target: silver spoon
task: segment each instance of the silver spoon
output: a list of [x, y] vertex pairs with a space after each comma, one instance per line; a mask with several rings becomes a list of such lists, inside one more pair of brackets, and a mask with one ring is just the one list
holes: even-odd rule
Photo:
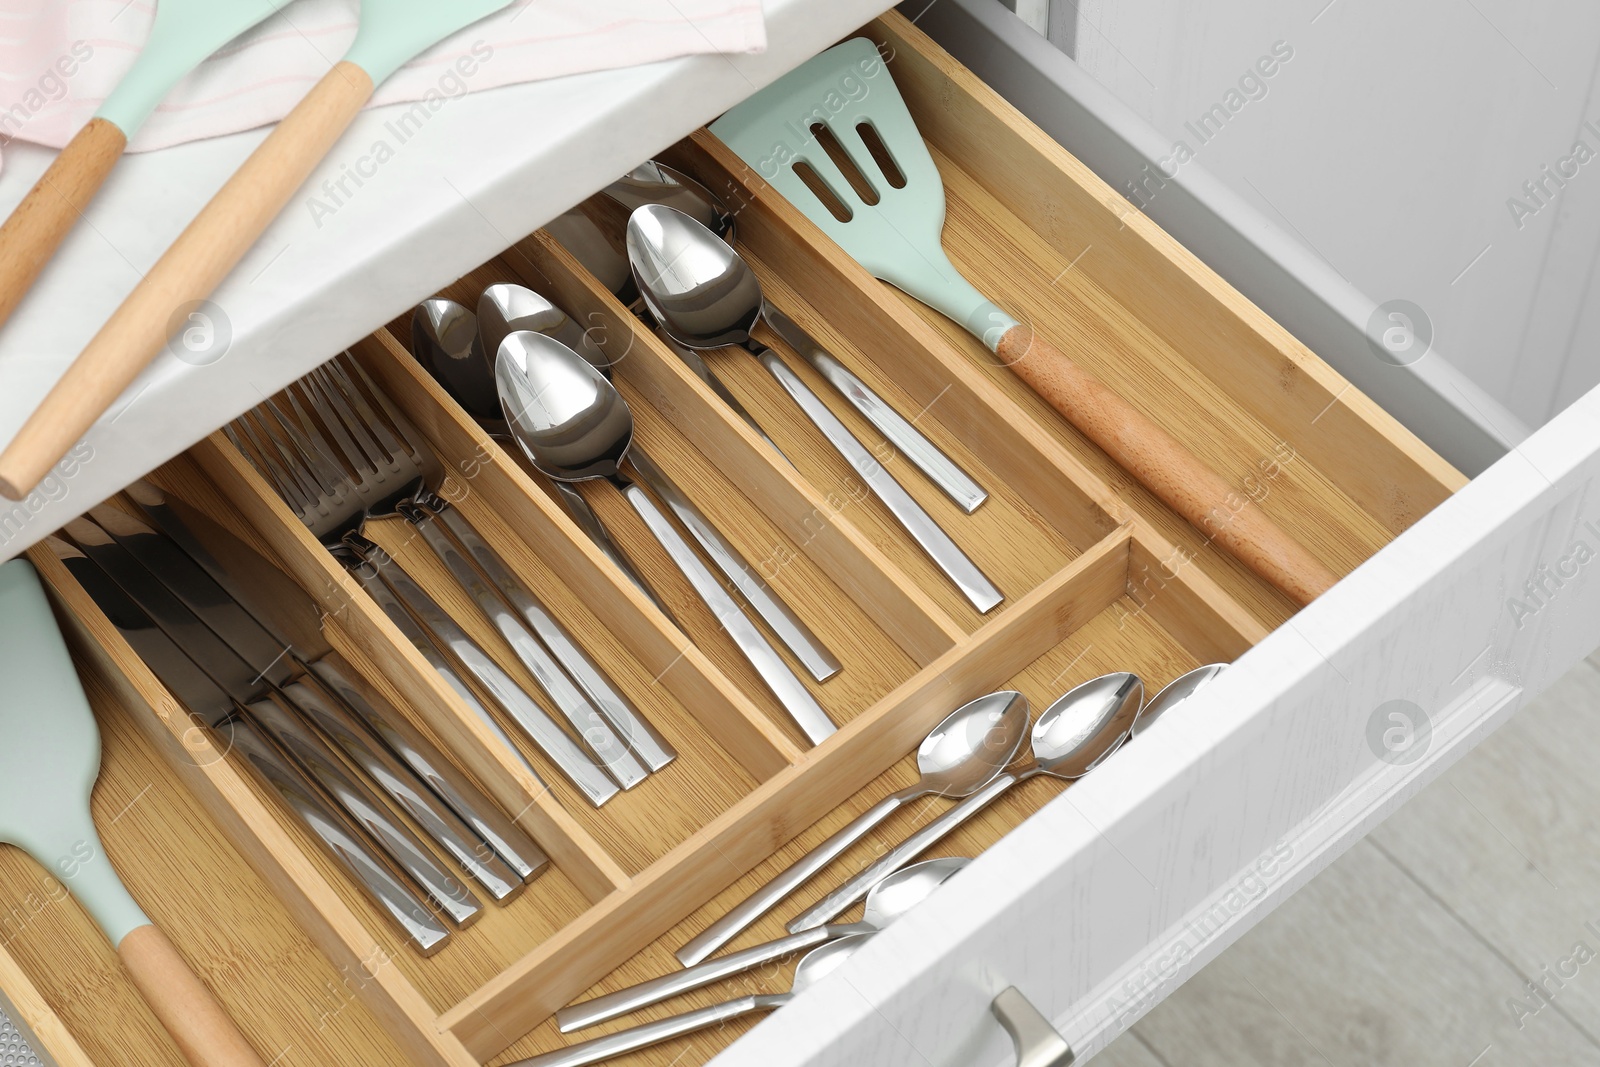
[[762, 316], [763, 300], [758, 280], [740, 256], [711, 232], [680, 211], [660, 205], [645, 205], [632, 212], [627, 229], [628, 256], [644, 299], [667, 333], [688, 347], [705, 350], [736, 346], [748, 351], [772, 375], [926, 553], [979, 612], [987, 612], [1004, 600], [1001, 593], [945, 532], [777, 354], [754, 339], [751, 332]]
[[[412, 315], [412, 354], [493, 439], [508, 443], [512, 438], [495, 385], [493, 352], [484, 350], [479, 321], [472, 311], [457, 302], [437, 297], [418, 304]], [[571, 516], [588, 537], [643, 592], [654, 599], [653, 594], [612, 539], [597, 514], [571, 485], [551, 480]]]
[[831, 941], [811, 951], [797, 965], [791, 992], [775, 994], [752, 994], [720, 1004], [638, 1026], [549, 1053], [519, 1061], [507, 1067], [583, 1067], [685, 1035], [718, 1026], [738, 1018], [780, 1008], [836, 970], [871, 938], [873, 934], [855, 934]]
[[501, 344], [496, 361], [496, 380], [504, 412], [514, 436], [534, 465], [558, 481], [577, 482], [596, 480], [608, 481], [623, 494], [787, 712], [813, 743], [819, 743], [837, 729], [820, 705], [648, 495], [623, 474], [622, 467], [632, 442], [633, 420], [626, 403], [609, 380], [568, 347], [545, 335], [524, 331], [510, 334]]
[[1130, 737], [1137, 737], [1163, 715], [1186, 700], [1220, 674], [1229, 665], [1222, 663], [1204, 665], [1186, 673], [1168, 683], [1140, 710], [1130, 729]]
[[937, 888], [971, 861], [965, 858], [940, 858], [909, 865], [880, 882], [867, 896], [863, 916], [860, 922], [840, 925], [829, 924], [727, 955], [597, 998], [561, 1009], [556, 1015], [560, 1032], [567, 1033], [615, 1018], [843, 936], [872, 933], [881, 930], [932, 895]]
[[1013, 760], [1028, 735], [1029, 704], [1020, 692], [1008, 690], [985, 695], [960, 706], [931, 730], [917, 750], [919, 781], [884, 798], [787, 868], [677, 951], [677, 959], [687, 967], [703, 961], [811, 878], [905, 804], [929, 795], [963, 799], [989, 784]]
[[880, 881], [909, 862], [1018, 783], [1043, 775], [1068, 780], [1082, 777], [1118, 749], [1142, 704], [1143, 684], [1134, 673], [1115, 672], [1080, 684], [1052, 703], [1036, 723], [1032, 737], [1032, 758], [1013, 770], [1000, 775], [980, 791], [917, 831], [885, 856], [787, 925], [794, 934], [830, 922]]
[[[721, 571], [815, 680], [822, 682], [838, 672], [842, 665], [814, 634], [758, 577], [750, 565], [660, 467], [638, 449], [632, 453], [632, 464], [640, 479], [672, 512]], [[517, 330], [529, 330], [549, 336], [577, 352], [609, 379], [610, 363], [575, 321], [541, 295], [521, 285], [501, 284], [489, 287], [479, 301], [479, 333], [486, 351], [497, 353], [504, 338]], [[565, 485], [566, 492], [576, 495], [576, 489]], [[487, 384], [494, 386], [491, 369]]]
[[[763, 301], [762, 316], [781, 339], [810, 364], [890, 442], [966, 513], [972, 514], [989, 495], [950, 458], [795, 322], [769, 301]], [[735, 215], [714, 193], [693, 178], [657, 161], [647, 161], [601, 192], [630, 211], [652, 202], [681, 210], [733, 246], [737, 229]], [[598, 269], [615, 277], [614, 265], [603, 262]]]

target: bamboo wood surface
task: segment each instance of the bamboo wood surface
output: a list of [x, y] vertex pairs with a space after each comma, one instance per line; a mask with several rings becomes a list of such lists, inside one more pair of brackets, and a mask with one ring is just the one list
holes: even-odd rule
[[[1295, 608], [1134, 481], [961, 329], [865, 274], [792, 208], [742, 181], [742, 165], [702, 131], [670, 156], [739, 207], [739, 246], [773, 300], [973, 473], [994, 495], [974, 517], [961, 517], [911, 472], [908, 489], [998, 576], [1009, 599], [987, 619], [966, 610], [894, 526], [844, 493], [845, 477], [798, 413], [747, 357], [707, 356], [796, 464], [789, 468], [553, 240], [536, 234], [446, 290], [472, 307], [484, 283], [517, 279], [547, 294], [624, 356], [615, 369], [645, 445], [748, 556], [780, 549], [794, 558], [770, 576], [774, 587], [846, 661], [841, 676], [815, 690], [843, 727], [821, 747], [806, 747], [673, 579], [664, 559], [643, 551], [635, 560], [683, 625], [663, 615], [593, 548], [525, 467], [476, 427], [385, 329], [357, 344], [356, 356], [428, 440], [458, 506], [683, 754], [610, 822], [527, 779], [221, 436], [158, 471], [154, 480], [268, 552], [321, 606], [325, 636], [368, 683], [446, 750], [550, 851], [555, 865], [508, 908], [494, 908], [432, 960], [414, 957], [300, 830], [214, 749], [185, 749], [183, 716], [52, 558], [38, 563], [71, 619], [76, 649], [115, 690], [91, 687], [97, 711], [153, 754], [141, 781], [184, 780], [207, 805], [200, 834], [229, 839], [250, 864], [237, 895], [286, 929], [241, 931], [247, 947], [296, 937], [315, 965], [292, 962], [296, 982], [335, 966], [341, 1006], [315, 1040], [340, 1042], [339, 1025], [379, 1026], [380, 1062], [500, 1063], [567, 1044], [546, 1018], [557, 1006], [673, 970], [672, 951], [803, 851], [916, 774], [913, 750], [927, 729], [965, 699], [1002, 686], [1022, 689], [1038, 711], [1072, 684], [1109, 670], [1135, 669], [1153, 690], [1195, 665], [1238, 657]], [[1081, 366], [1129, 400], [1338, 574], [1356, 565], [1461, 484], [1459, 476], [896, 16], [865, 31], [896, 50], [891, 66], [947, 182], [946, 242], [955, 263]], [[20, 942], [0, 948], [0, 982], [8, 958], [97, 1063], [108, 1046], [140, 1049], [139, 1063], [175, 1062], [176, 1052], [140, 1004], [114, 1026], [61, 990], [38, 953]], [[945, 803], [936, 799], [896, 818], [740, 940], [754, 944]], [[938, 855], [974, 854], [1061, 791], [1043, 781], [1017, 790], [938, 848]], [[265, 1055], [278, 1053], [272, 1037], [304, 1022], [305, 996], [265, 987], [245, 1030]], [[703, 1063], [745, 1030], [745, 1023], [617, 1060], [624, 1067]], [[470, 611], [395, 523], [374, 530], [464, 623]], [[663, 1005], [655, 1015], [741, 993], [787, 988], [788, 964]], [[143, 848], [147, 872], [185, 831], [175, 817]], [[237, 878], [238, 854], [187, 861], [209, 878]], [[108, 742], [106, 783], [128, 783], [125, 748]], [[195, 951], [190, 927], [168, 929], [200, 967], [230, 950]], [[878, 443], [854, 412], [817, 388], [850, 428]], [[187, 903], [191, 890], [167, 878], [156, 899]], [[607, 512], [634, 552], [631, 511]], [[372, 978], [349, 979], [373, 951], [385, 961]], [[317, 1052], [312, 1061], [364, 1064], [367, 1058]], [[0, 887], [19, 882], [0, 851]], [[86, 951], [64, 932], [49, 950]]]
[[264, 1067], [264, 1061], [246, 1040], [209, 989], [195, 975], [164, 933], [151, 923], [128, 932], [117, 946], [118, 954], [142, 996], [192, 1067]]
[[188, 306], [209, 296], [256, 241], [371, 96], [373, 84], [363, 69], [344, 61], [336, 64], [275, 128], [189, 224], [85, 348], [0, 455], [0, 495], [21, 500], [153, 360], [182, 320], [174, 321]]
[[5, 323], [81, 216], [121, 156], [127, 142], [124, 132], [111, 121], [95, 116], [75, 134], [0, 227], [0, 326]]

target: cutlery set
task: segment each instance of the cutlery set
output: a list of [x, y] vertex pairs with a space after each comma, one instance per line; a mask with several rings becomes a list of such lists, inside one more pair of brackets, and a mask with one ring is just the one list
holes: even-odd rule
[[[550, 866], [544, 850], [433, 742], [333, 649], [317, 602], [254, 546], [152, 481], [139, 481], [47, 539], [46, 546], [223, 756], [248, 769], [419, 955], [435, 954], [493, 903], [508, 905]], [[223, 427], [227, 439], [270, 492], [359, 587], [514, 764], [596, 809], [672, 767], [679, 754], [546, 600], [459, 508], [461, 484], [433, 443], [432, 428], [361, 348], [330, 361]], [[802, 952], [790, 993], [749, 995], [519, 1061], [522, 1067], [581, 1067], [786, 1003], [955, 876], [968, 860], [918, 858], [1010, 790], [1035, 777], [1079, 780], [1225, 669], [1213, 663], [1174, 679], [1149, 700], [1137, 674], [1109, 673], [1071, 688], [1034, 719], [1023, 693], [1001, 689], [965, 703], [928, 731], [915, 753], [918, 780], [872, 805], [675, 950], [681, 970], [559, 1010], [563, 1034], [600, 1024]], [[1226, 509], [1228, 484], [1163, 430], [964, 279], [943, 248], [944, 190], [934, 162], [872, 41], [860, 37], [830, 49], [725, 114], [710, 132], [859, 265], [959, 324], [1158, 498], [1299, 604], [1334, 581], [1325, 568], [1256, 509]], [[600, 496], [619, 493], [801, 735], [819, 746], [843, 726], [818, 698], [844, 670], [838, 656], [696, 503], [697, 485], [670, 472], [636, 444], [634, 413], [612, 376], [621, 357], [548, 294], [502, 282], [484, 288], [472, 306], [435, 296], [410, 313], [409, 353], [470, 419], [548, 489], [596, 548], [672, 620], [663, 591], [601, 518]], [[672, 353], [785, 464], [771, 437], [717, 373], [722, 350], [744, 350], [766, 374], [978, 616], [996, 611], [1006, 595], [787, 361], [797, 356], [966, 517], [984, 505], [988, 491], [769, 298], [739, 250], [735, 213], [688, 173], [649, 160], [546, 227], [550, 236]], [[366, 0], [354, 47], [216, 196], [101, 332], [0, 458], [0, 492], [28, 488], [154, 355], [172, 305], [205, 296], [230, 270], [383, 79], [408, 57], [508, 0], [425, 6], [417, 0]], [[28, 565], [0, 565], [0, 655], [50, 663], [11, 672], [57, 688], [0, 704], [0, 838], [20, 843], [48, 866], [95, 835], [83, 805], [99, 762], [95, 725], [74, 679]], [[181, 34], [160, 18], [181, 4], [163, 0], [148, 55], [0, 232], [0, 322], [166, 86], [233, 34], [277, 10], [277, 0], [229, 0]], [[70, 881], [195, 1064], [260, 1064], [224, 1014], [101, 862]], [[728, 952], [737, 938], [918, 800], [950, 802], [789, 919], [786, 937]], [[13, 817], [54, 765], [54, 821]], [[874, 84], [825, 115], [813, 105], [849, 71]], [[18, 712], [31, 702], [60, 710], [48, 722]], [[790, 744], [789, 766], [823, 755]], [[864, 900], [861, 920], [838, 919]]]
[[[1009, 789], [1036, 776], [1078, 780], [1108, 759], [1130, 736], [1195, 693], [1225, 666], [1215, 663], [1180, 676], [1145, 703], [1142, 680], [1128, 672], [1111, 673], [1080, 684], [1050, 705], [1032, 727], [1032, 755], [1013, 764], [1028, 734], [1028, 700], [1015, 690], [987, 694], [955, 710], [931, 731], [917, 751], [920, 782], [879, 802], [782, 872], [677, 952], [682, 970], [560, 1009], [556, 1016], [560, 1031], [569, 1033], [620, 1017], [809, 949], [795, 972], [795, 994], [926, 898], [970, 861], [959, 857], [911, 862]], [[765, 912], [810, 879], [909, 801], [931, 794], [962, 801], [922, 827], [788, 924], [787, 937], [720, 956], [711, 956]], [[583, 1067], [786, 1002], [787, 994], [753, 996], [646, 1023], [519, 1062], [517, 1067]], [[862, 920], [836, 925], [833, 920], [865, 896]]]

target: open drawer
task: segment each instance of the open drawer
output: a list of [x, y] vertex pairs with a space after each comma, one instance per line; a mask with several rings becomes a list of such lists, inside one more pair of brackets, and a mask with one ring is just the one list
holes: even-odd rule
[[[1596, 466], [1592, 425], [1562, 422], [1459, 493], [1465, 480], [895, 14], [869, 25], [947, 181], [951, 256], [1023, 318], [1079, 342], [1073, 354], [1193, 449], [1346, 580], [1301, 613], [1125, 477], [966, 335], [860, 270], [704, 131], [671, 149], [670, 159], [741, 206], [738, 240], [770, 297], [969, 470], [993, 495], [969, 518], [906, 469], [904, 484], [1003, 589], [1005, 603], [980, 616], [945, 583], [749, 359], [718, 354], [716, 368], [794, 464], [789, 466], [547, 234], [533, 234], [446, 291], [472, 301], [485, 284], [516, 279], [553, 298], [603, 342], [647, 448], [838, 657], [844, 670], [810, 689], [841, 729], [814, 748], [790, 725], [715, 624], [649, 551], [634, 558], [672, 613], [661, 612], [589, 543], [548, 493], [427, 376], [388, 327], [355, 345], [353, 356], [415, 426], [449, 478], [443, 490], [680, 752], [677, 762], [596, 810], [526, 750], [549, 789], [522, 769], [219, 432], [151, 477], [273, 559], [320, 608], [327, 640], [365, 682], [443, 746], [551, 855], [552, 869], [430, 958], [417, 957], [234, 761], [211, 749], [46, 547], [31, 549], [85, 669], [108, 739], [97, 811], [110, 855], [264, 1055], [343, 1063], [497, 1064], [562, 1046], [555, 1008], [671, 969], [672, 951], [810, 846], [916, 773], [910, 752], [957, 705], [999, 687], [1020, 689], [1038, 711], [1073, 684], [1115, 669], [1139, 673], [1150, 692], [1198, 664], [1236, 662], [1204, 695], [1071, 787], [1043, 778], [1021, 788], [938, 847], [982, 859], [726, 1055], [750, 1064], [986, 1062], [1001, 1055], [988, 1001], [1016, 985], [1085, 1051], [1097, 1047], [1464, 742], [1593, 643], [1599, 591], [1579, 569], [1510, 621], [1503, 601], [1543, 562], [1560, 569], [1585, 520], [1580, 480]], [[0, 953], [0, 983], [58, 1062], [177, 1062], [116, 972], [110, 954], [72, 907], [48, 907]], [[511, 671], [515, 661], [405, 531], [378, 523], [370, 531]], [[745, 1032], [741, 1023], [617, 1062], [702, 1063]], [[897, 815], [835, 868], [854, 870], [948, 802], [934, 800]], [[788, 966], [685, 996], [674, 1009], [787, 986]], [[745, 933], [737, 945], [764, 940], [841, 878], [835, 872]], [[1396, 699], [1423, 716], [1417, 745], [1385, 745]], [[0, 876], [8, 900], [26, 897], [39, 874], [9, 853]], [[602, 516], [631, 550], [644, 533], [619, 506]], [[796, 362], [842, 420], [868, 442], [881, 441]]]

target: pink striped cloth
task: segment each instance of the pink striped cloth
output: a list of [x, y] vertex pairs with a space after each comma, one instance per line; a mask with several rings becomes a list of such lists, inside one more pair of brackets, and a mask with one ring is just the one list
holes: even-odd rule
[[[636, 65], [689, 54], [759, 52], [766, 46], [760, 0], [516, 0], [506, 9], [471, 26], [424, 53], [378, 87], [372, 105], [423, 100], [433, 93], [448, 97], [509, 84]], [[133, 61], [153, 22], [154, 0], [3, 0], [0, 4], [0, 144], [15, 138], [60, 148], [87, 122]], [[224, 47], [178, 85], [130, 142], [129, 151], [149, 150], [250, 128], [280, 120], [343, 53], [355, 34], [358, 0], [295, 0], [274, 16]]]

